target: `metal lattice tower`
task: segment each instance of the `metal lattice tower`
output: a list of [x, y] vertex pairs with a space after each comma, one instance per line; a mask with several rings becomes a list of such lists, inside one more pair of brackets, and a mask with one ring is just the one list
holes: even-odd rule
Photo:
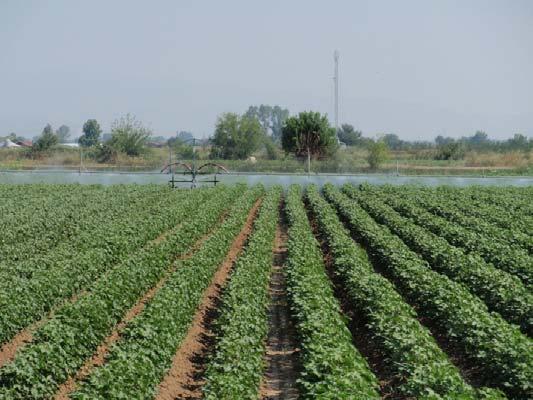
[[338, 134], [339, 124], [338, 126], [339, 120], [339, 97], [338, 99], [339, 91], [338, 85], [339, 81], [339, 73], [338, 69], [339, 51], [335, 49], [334, 54], [334, 78], [333, 76], [334, 84], [334, 110], [335, 126], [335, 130], [338, 143], [339, 141]]

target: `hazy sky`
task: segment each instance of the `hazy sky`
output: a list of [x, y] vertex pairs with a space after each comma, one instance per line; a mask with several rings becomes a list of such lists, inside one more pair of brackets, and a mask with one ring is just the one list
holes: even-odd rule
[[244, 112], [250, 104], [280, 104], [294, 113], [305, 110], [317, 110], [328, 114], [333, 121], [333, 50], [340, 50], [340, 121], [351, 123], [367, 136], [392, 132], [409, 139], [431, 139], [438, 134], [459, 137], [483, 128], [491, 137], [506, 138], [518, 132], [533, 136], [533, 1], [524, 0], [316, 1], [202, 1], [0, 0], [0, 137], [12, 131], [30, 137], [37, 135], [48, 121], [55, 127], [67, 123], [77, 136], [85, 119], [96, 118], [106, 132], [114, 119], [128, 112], [133, 113], [160, 135], [172, 135], [177, 130], [191, 130], [199, 137], [211, 135], [217, 117], [222, 111]]

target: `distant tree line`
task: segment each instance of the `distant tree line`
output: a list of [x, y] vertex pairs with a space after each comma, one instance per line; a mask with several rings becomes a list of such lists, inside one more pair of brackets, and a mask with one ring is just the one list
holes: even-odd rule
[[[183, 130], [177, 131], [175, 136], [168, 139], [162, 136], [153, 137], [152, 131], [130, 114], [120, 118], [112, 123], [110, 133], [103, 134], [97, 119], [88, 119], [83, 126], [83, 133], [78, 139], [79, 146], [89, 149], [99, 162], [112, 162], [120, 153], [129, 156], [141, 156], [146, 153], [147, 144], [161, 146], [166, 144], [179, 159], [189, 159], [194, 156], [195, 146], [201, 145], [209, 148], [209, 157], [213, 159], [247, 159], [253, 155], [272, 160], [279, 159], [289, 155], [298, 159], [306, 160], [325, 159], [333, 157], [343, 147], [359, 147], [367, 150], [368, 156], [367, 160], [371, 168], [378, 168], [387, 158], [390, 151], [408, 151], [429, 150], [430, 157], [440, 160], [456, 160], [464, 158], [468, 151], [486, 152], [529, 151], [533, 150], [533, 139], [519, 133], [506, 140], [491, 140], [486, 133], [480, 130], [469, 136], [465, 136], [458, 139], [439, 135], [432, 141], [412, 141], [400, 139], [398, 135], [391, 133], [380, 135], [376, 138], [364, 137], [362, 131], [347, 123], [342, 124], [337, 131], [330, 125], [327, 116], [317, 112], [307, 111], [291, 116], [289, 110], [278, 105], [268, 105], [263, 104], [250, 106], [243, 114], [225, 113], [219, 116], [216, 122], [213, 135], [207, 140], [197, 140], [191, 132]], [[65, 143], [70, 139], [70, 128], [66, 125], [61, 125], [56, 131], [48, 123], [39, 137], [35, 138], [31, 150], [33, 154], [45, 152], [58, 144]], [[15, 142], [25, 140], [12, 132], [7, 138]]]

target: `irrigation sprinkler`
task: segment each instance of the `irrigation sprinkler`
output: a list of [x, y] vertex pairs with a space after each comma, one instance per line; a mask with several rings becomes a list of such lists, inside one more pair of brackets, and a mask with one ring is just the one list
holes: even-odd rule
[[[191, 183], [191, 189], [196, 188], [198, 183], [213, 183], [215, 187], [219, 181], [216, 176], [221, 172], [226, 173], [230, 172], [222, 165], [211, 162], [204, 163], [198, 167], [196, 165], [196, 156], [194, 146], [197, 139], [193, 138], [181, 142], [184, 143], [193, 141], [193, 155], [192, 164], [177, 161], [172, 163], [171, 149], [169, 145], [169, 163], [162, 168], [160, 172], [162, 173], [166, 172], [172, 174], [171, 179], [169, 182], [172, 188], [176, 188], [176, 183]], [[204, 169], [208, 167], [216, 168], [213, 179], [198, 180], [197, 177], [200, 175], [207, 174]], [[183, 168], [183, 175], [191, 174], [191, 179], [176, 179], [175, 172], [178, 167]]]
[[[190, 183], [192, 189], [196, 188], [198, 183], [213, 183], [215, 187], [220, 180], [216, 178], [220, 172], [228, 173], [229, 171], [222, 165], [210, 162], [201, 165], [197, 168], [193, 165], [181, 162], [173, 162], [173, 163], [165, 165], [160, 172], [162, 173], [166, 172], [173, 175], [169, 181], [172, 188], [177, 188], [176, 183]], [[213, 179], [207, 179], [197, 180], [198, 175], [209, 174], [206, 172], [201, 171], [208, 167], [214, 167], [215, 171]], [[183, 167], [183, 175], [191, 174], [191, 178], [176, 179], [175, 174], [176, 167]]]

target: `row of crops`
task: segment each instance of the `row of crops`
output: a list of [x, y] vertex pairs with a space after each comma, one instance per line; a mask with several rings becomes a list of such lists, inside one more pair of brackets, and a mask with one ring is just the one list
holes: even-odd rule
[[[0, 399], [156, 399], [185, 397], [183, 389], [195, 375], [188, 396], [212, 399], [286, 398], [281, 387], [293, 385], [292, 397], [315, 399], [533, 399], [533, 190], [529, 188], [437, 188], [349, 185], [338, 187], [326, 184], [323, 188], [292, 186], [288, 189], [241, 186], [176, 191], [162, 186], [0, 185], [0, 346]], [[270, 312], [275, 239], [284, 238], [284, 289], [287, 294], [286, 312], [295, 328], [291, 333], [297, 361], [290, 372], [267, 377], [267, 340], [290, 335], [271, 328], [277, 321]], [[214, 286], [218, 292], [211, 328], [197, 322]], [[196, 354], [193, 371], [187, 362], [178, 365], [182, 353], [195, 339], [203, 343], [203, 353]], [[271, 380], [277, 381], [278, 394], [264, 391]], [[174, 369], [186, 369], [184, 374], [172, 375]], [[214, 338], [205, 345], [207, 334]]]

